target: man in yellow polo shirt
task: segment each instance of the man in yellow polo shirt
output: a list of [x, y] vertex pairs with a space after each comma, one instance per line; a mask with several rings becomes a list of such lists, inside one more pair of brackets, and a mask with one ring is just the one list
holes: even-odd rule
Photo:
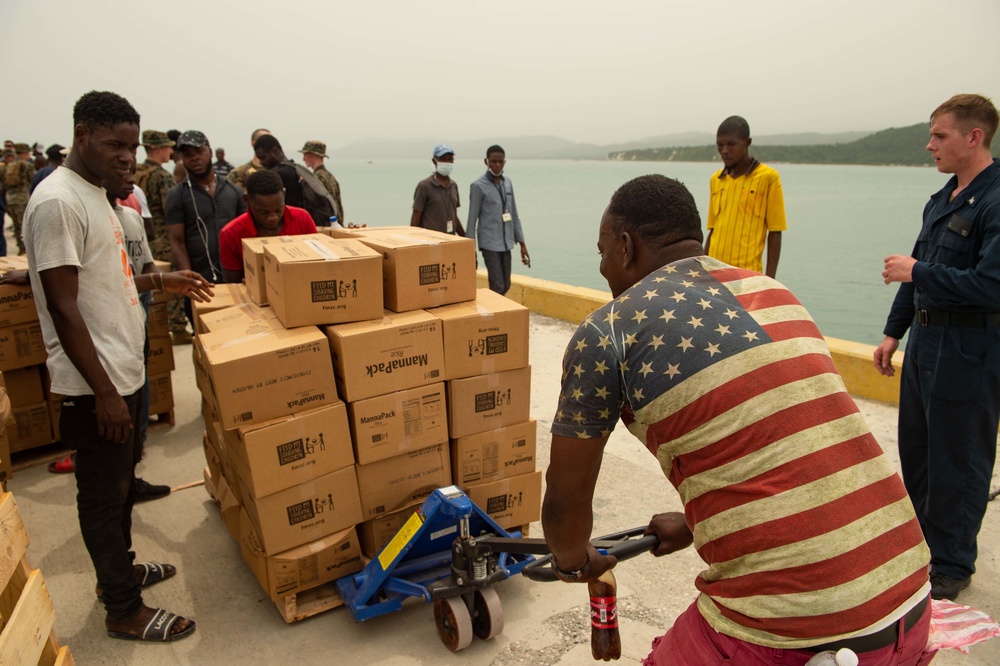
[[[705, 246], [706, 254], [733, 266], [764, 273], [771, 278], [775, 277], [781, 246], [781, 233], [787, 228], [782, 188], [778, 172], [749, 156], [751, 141], [748, 122], [740, 116], [730, 116], [718, 127], [716, 146], [725, 166], [711, 177], [707, 227], [709, 231]], [[767, 269], [763, 269], [763, 259], [765, 240], [767, 248]]]

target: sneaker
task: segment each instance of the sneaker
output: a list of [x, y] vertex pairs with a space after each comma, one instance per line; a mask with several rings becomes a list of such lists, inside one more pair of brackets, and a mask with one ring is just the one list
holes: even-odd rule
[[929, 576], [932, 587], [931, 593], [932, 599], [946, 599], [955, 601], [960, 591], [968, 587], [971, 582], [971, 576], [963, 579], [956, 579], [936, 571], [932, 571]]
[[140, 478], [136, 478], [134, 482], [135, 486], [135, 502], [142, 502], [160, 498], [168, 495], [171, 491], [170, 487], [166, 485], [155, 485], [145, 481]]
[[172, 345], [184, 345], [191, 344], [193, 338], [192, 334], [185, 330], [183, 331], [176, 331], [171, 333]]

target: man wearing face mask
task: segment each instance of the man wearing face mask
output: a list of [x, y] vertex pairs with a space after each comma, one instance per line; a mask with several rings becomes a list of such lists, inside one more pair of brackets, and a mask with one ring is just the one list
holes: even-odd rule
[[450, 177], [454, 161], [454, 150], [442, 143], [433, 149], [432, 162], [435, 166], [435, 172], [427, 178], [420, 181], [415, 189], [411, 225], [460, 236], [466, 236], [457, 214], [457, 208], [461, 206], [457, 185]]

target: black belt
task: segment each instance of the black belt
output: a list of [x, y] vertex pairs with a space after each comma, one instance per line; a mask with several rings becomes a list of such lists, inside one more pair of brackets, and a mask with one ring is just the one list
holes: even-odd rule
[[[826, 651], [836, 651], [842, 648], [848, 648], [858, 654], [874, 651], [896, 643], [898, 636], [899, 619], [878, 631], [871, 634], [835, 641], [821, 645], [807, 647], [802, 650], [815, 653]], [[903, 616], [905, 631], [909, 631], [923, 615], [929, 601], [929, 596], [923, 599]]]
[[955, 312], [917, 309], [915, 319], [921, 326], [936, 325], [947, 325], [965, 327], [981, 327], [990, 328], [1000, 326], [1000, 313], [964, 312]]

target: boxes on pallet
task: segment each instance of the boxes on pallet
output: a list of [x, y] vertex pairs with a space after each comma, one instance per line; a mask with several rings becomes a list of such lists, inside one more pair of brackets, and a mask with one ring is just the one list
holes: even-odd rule
[[357, 481], [353, 467], [348, 467], [261, 498], [255, 498], [241, 487], [244, 505], [266, 553], [278, 553], [354, 526], [362, 520]]
[[239, 518], [241, 507], [239, 495], [234, 490], [224, 475], [214, 479], [216, 493], [215, 497], [219, 503], [219, 507], [220, 515], [229, 533], [234, 540], [238, 541], [240, 537], [239, 526]]
[[[0, 284], [0, 326], [4, 327], [36, 321], [38, 317], [31, 285]], [[10, 262], [0, 262], [0, 272], [5, 272], [12, 269], [2, 266]]]
[[16, 452], [48, 444], [54, 441], [52, 434], [51, 417], [48, 402], [42, 402], [37, 404], [13, 408], [13, 421], [6, 426], [11, 452]]
[[474, 484], [494, 481], [533, 472], [536, 465], [536, 438], [537, 424], [533, 418], [524, 423], [503, 427], [472, 435], [451, 440], [452, 467], [454, 483], [464, 490]]
[[228, 328], [237, 328], [244, 329], [245, 334], [261, 331], [283, 328], [272, 308], [251, 303], [247, 303], [203, 314], [200, 319], [200, 324], [205, 332], [215, 332]]
[[168, 374], [175, 369], [172, 344], [171, 340], [168, 336], [163, 338], [149, 338], [148, 343], [148, 349], [146, 357], [146, 370], [149, 376]]
[[367, 464], [441, 443], [446, 442], [448, 437], [447, 414], [444, 382], [431, 384], [348, 403], [349, 419], [356, 460], [359, 464]]
[[294, 329], [244, 334], [244, 330], [231, 328], [201, 335], [201, 342], [222, 426], [226, 430], [262, 422], [312, 407], [333, 403], [337, 397], [327, 338], [315, 326]]
[[152, 303], [148, 310], [146, 322], [146, 327], [147, 333], [150, 338], [163, 337], [170, 337], [168, 307], [167, 303], [162, 303]]
[[364, 521], [402, 508], [416, 501], [423, 501], [434, 489], [451, 485], [451, 470], [448, 444], [444, 443], [369, 464], [356, 466], [358, 484], [360, 491]]
[[274, 600], [312, 588], [359, 571], [363, 568], [360, 546], [355, 528], [351, 527], [286, 551], [270, 555], [266, 554], [259, 536], [255, 531], [252, 522], [245, 510], [241, 512], [239, 541], [241, 554], [260, 585], [270, 599]]
[[384, 311], [384, 316], [374, 320], [324, 327], [330, 342], [338, 388], [344, 400], [353, 402], [403, 389], [411, 388], [442, 380], [444, 368], [444, 353], [442, 343], [440, 320], [423, 310], [402, 313]]
[[36, 404], [46, 400], [42, 379], [42, 374], [39, 366], [28, 366], [28, 367], [4, 371], [3, 378], [11, 404], [15, 407], [21, 407]]
[[172, 389], [171, 374], [169, 372], [165, 374], [149, 376], [149, 413], [152, 415], [163, 414], [171, 411], [174, 407], [174, 403]]
[[515, 528], [538, 520], [540, 516], [542, 475], [541, 470], [531, 473], [512, 477], [488, 483], [472, 485], [465, 490], [471, 500], [482, 509], [496, 522], [505, 529]]
[[315, 235], [307, 238], [289, 237], [289, 242], [265, 245], [265, 276], [268, 302], [286, 327], [359, 321], [379, 317], [382, 313], [382, 293], [381, 258], [379, 254], [362, 243], [348, 239], [333, 239], [324, 235]]
[[45, 363], [47, 356], [39, 322], [35, 321], [12, 325], [0, 328], [0, 371], [6, 371]]
[[491, 373], [528, 366], [529, 311], [526, 307], [488, 289], [479, 289], [476, 293], [476, 300], [439, 307], [427, 311], [442, 320], [445, 355], [445, 379], [455, 379]]
[[194, 331], [199, 334], [206, 332], [202, 328], [200, 322], [201, 315], [227, 308], [248, 303], [250, 300], [245, 287], [242, 283], [224, 283], [213, 286], [214, 295], [211, 300], [207, 302], [192, 301], [192, 312], [194, 320]]
[[255, 497], [262, 497], [352, 465], [354, 460], [346, 407], [342, 401], [330, 405], [307, 410], [266, 422], [229, 431], [225, 435], [225, 450], [240, 459], [239, 471], [249, 490]]
[[458, 438], [501, 427], [524, 422], [529, 419], [530, 399], [530, 367], [448, 381], [449, 433], [452, 438]]
[[247, 238], [242, 239], [244, 270], [244, 281], [249, 297], [257, 304], [262, 306], [268, 304], [265, 273], [266, 268], [264, 248], [268, 245], [286, 243], [315, 237], [329, 235], [317, 233], [294, 236], [263, 237]]
[[[357, 526], [362, 552], [367, 556], [373, 558], [387, 545], [416, 511], [422, 506], [422, 502], [416, 502], [398, 511], [382, 515], [362, 523]], [[446, 548], [457, 534], [449, 532], [446, 536], [448, 540], [443, 542]], [[428, 538], [432, 539], [439, 538], [439, 535], [429, 534]]]
[[385, 307], [397, 312], [431, 307], [475, 299], [476, 287], [476, 267], [475, 242], [471, 239], [415, 227], [402, 229], [383, 229], [379, 228], [358, 230], [358, 239], [381, 254]]

